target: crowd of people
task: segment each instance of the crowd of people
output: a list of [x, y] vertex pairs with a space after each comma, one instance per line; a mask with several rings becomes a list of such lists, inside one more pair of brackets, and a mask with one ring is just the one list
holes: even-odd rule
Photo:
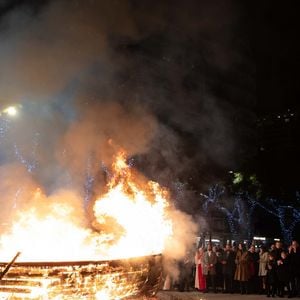
[[206, 247], [200, 247], [196, 252], [194, 257], [190, 256], [180, 263], [180, 275], [175, 285], [179, 291], [191, 290], [197, 290], [204, 293], [209, 292], [214, 292], [250, 294], [264, 294], [268, 297], [286, 297], [291, 298], [300, 296], [300, 248], [298, 242], [294, 240], [288, 247], [284, 247], [281, 242], [277, 242], [268, 248], [264, 245], [257, 247], [251, 244], [248, 248], [244, 243], [239, 243], [237, 246], [228, 244], [223, 248], [219, 246], [214, 246], [209, 242]]

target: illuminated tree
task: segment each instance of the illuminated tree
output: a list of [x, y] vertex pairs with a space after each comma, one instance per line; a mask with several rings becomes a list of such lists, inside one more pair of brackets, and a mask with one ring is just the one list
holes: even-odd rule
[[225, 186], [215, 185], [210, 188], [207, 195], [201, 194], [204, 199], [203, 208], [206, 213], [208, 212], [210, 208], [214, 208], [224, 213], [226, 217], [232, 237], [236, 239], [240, 234], [245, 235], [250, 239], [252, 235], [252, 215], [254, 211], [256, 204], [255, 202], [250, 202], [247, 194], [242, 193], [238, 193], [229, 197], [225, 197]]
[[273, 198], [261, 199], [251, 195], [250, 193], [240, 191], [230, 196], [225, 197], [225, 187], [218, 185], [214, 185], [209, 189], [207, 194], [200, 194], [204, 199], [203, 208], [206, 213], [212, 208], [214, 208], [224, 213], [227, 219], [230, 230], [234, 239], [240, 235], [246, 235], [248, 239], [251, 239], [253, 235], [253, 214], [256, 208], [261, 208], [266, 212], [272, 215], [278, 219], [281, 230], [285, 243], [289, 244], [293, 237], [293, 233], [296, 226], [300, 221], [300, 196], [298, 191], [296, 194], [296, 199], [297, 205], [294, 206], [290, 205], [284, 205], [279, 201]]
[[[264, 204], [260, 202], [256, 202], [256, 205], [264, 209], [265, 211], [278, 218], [281, 229], [282, 235], [285, 243], [288, 244], [292, 241], [293, 235], [294, 230], [296, 226], [300, 221], [300, 210], [299, 206], [295, 207], [290, 205], [283, 205], [279, 203], [279, 201], [273, 198], [269, 198]], [[296, 196], [296, 201], [300, 204], [299, 194], [297, 191]]]

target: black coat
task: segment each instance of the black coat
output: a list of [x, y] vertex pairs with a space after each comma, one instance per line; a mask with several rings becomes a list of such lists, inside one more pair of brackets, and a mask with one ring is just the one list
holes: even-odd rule
[[276, 261], [281, 259], [281, 252], [284, 250], [281, 248], [275, 248], [275, 249], [271, 251], [271, 252], [275, 258]]
[[277, 272], [278, 280], [281, 282], [289, 282], [291, 274], [290, 271], [290, 260], [288, 257], [284, 259], [282, 259], [279, 261], [279, 265], [277, 267]]
[[221, 258], [222, 267], [222, 271], [223, 275], [227, 275], [232, 276], [234, 275], [236, 266], [235, 262], [235, 258], [236, 254], [232, 251], [231, 250], [229, 251], [224, 251]]
[[267, 283], [271, 285], [272, 285], [276, 284], [278, 280], [277, 275], [277, 261], [275, 260], [273, 260], [268, 262], [266, 267], [267, 269]]
[[253, 252], [253, 253], [249, 251], [248, 255], [249, 259], [249, 272], [250, 277], [254, 276], [258, 276], [259, 262], [259, 254], [255, 252]]
[[293, 275], [294, 276], [300, 276], [300, 247], [297, 247], [297, 249], [295, 253], [293, 249], [292, 250], [289, 255], [290, 262], [291, 272]]

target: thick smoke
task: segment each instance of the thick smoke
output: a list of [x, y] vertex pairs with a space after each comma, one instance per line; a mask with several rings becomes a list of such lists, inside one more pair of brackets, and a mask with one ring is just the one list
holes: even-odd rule
[[[95, 1], [86, 1], [83, 5], [76, 1], [50, 1], [50, 3], [41, 8], [39, 12], [34, 14], [24, 7], [12, 12], [2, 21], [1, 40], [1, 88], [1, 98], [16, 101], [27, 98], [42, 102], [44, 98], [48, 102], [51, 98], [65, 89], [74, 81], [83, 80], [95, 65], [104, 63], [106, 68], [114, 68], [108, 58], [107, 33], [113, 33], [116, 20], [123, 26], [117, 26], [116, 30], [123, 34], [128, 34], [132, 31], [126, 2], [119, 1], [116, 9], [103, 2], [93, 3]], [[103, 77], [110, 75], [106, 72]]]
[[[125, 148], [141, 170], [148, 176], [169, 187], [175, 182], [188, 182], [192, 186], [200, 187], [203, 181], [206, 185], [215, 175], [207, 176], [208, 172], [231, 165], [235, 152], [235, 144], [240, 132], [234, 130], [233, 120], [239, 117], [238, 100], [243, 93], [244, 88], [251, 91], [251, 81], [247, 77], [251, 71], [247, 65], [239, 69], [241, 58], [233, 29], [238, 24], [236, 9], [232, 2], [188, 1], [167, 1], [154, 3], [147, 1], [47, 1], [39, 5], [18, 4], [1, 16], [0, 31], [0, 112], [8, 105], [19, 103], [21, 112], [14, 119], [1, 114], [1, 149], [1, 177], [6, 178], [6, 183], [0, 187], [4, 194], [7, 186], [13, 191], [6, 194], [9, 199], [1, 217], [7, 216], [13, 205], [19, 205], [15, 200], [20, 180], [27, 186], [41, 187], [47, 196], [63, 188], [71, 188], [80, 198], [86, 196], [86, 178], [96, 178], [99, 184], [94, 183], [89, 187], [96, 196], [105, 182], [105, 168], [110, 164], [112, 156], [119, 147]], [[182, 216], [189, 228], [178, 231], [179, 240], [188, 235], [187, 244], [191, 244], [196, 229], [186, 216]], [[12, 171], [25, 178], [8, 182]], [[235, 74], [242, 74], [238, 87], [234, 86], [233, 80]], [[248, 91], [241, 106], [249, 106]], [[189, 195], [188, 208], [195, 199]], [[176, 247], [182, 255], [183, 249], [177, 243]], [[29, 202], [28, 197], [24, 195], [24, 204]]]

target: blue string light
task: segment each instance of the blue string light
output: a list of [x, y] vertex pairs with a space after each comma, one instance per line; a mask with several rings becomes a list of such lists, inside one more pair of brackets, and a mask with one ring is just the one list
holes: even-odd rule
[[87, 206], [91, 198], [93, 185], [95, 179], [93, 175], [92, 176], [91, 167], [92, 167], [91, 156], [89, 156], [87, 160], [85, 176], [84, 191], [84, 207], [87, 208]]
[[4, 138], [7, 131], [9, 130], [10, 126], [10, 120], [7, 118], [0, 116], [0, 138]]
[[[257, 205], [266, 211], [279, 219], [279, 222], [281, 229], [282, 234], [285, 242], [288, 244], [290, 243], [293, 237], [293, 232], [296, 226], [300, 221], [300, 209], [292, 206], [290, 205], [280, 205], [278, 201], [277, 200], [273, 198], [268, 198], [267, 202], [270, 206], [270, 208], [257, 201]], [[298, 196], [299, 192], [297, 192], [296, 195], [296, 199], [298, 202]]]
[[[246, 192], [242, 193], [238, 193], [232, 196], [233, 204], [231, 210], [228, 208], [222, 205], [221, 199], [225, 192], [225, 188], [218, 185], [215, 185], [208, 189], [208, 195], [200, 194], [205, 200], [202, 207], [207, 214], [211, 206], [223, 212], [226, 216], [230, 231], [233, 237], [236, 237], [241, 229], [246, 229], [247, 231], [248, 239], [251, 239], [253, 235], [252, 217], [254, 212], [257, 207], [261, 208], [272, 215], [278, 218], [284, 240], [287, 243], [291, 243], [293, 232], [296, 226], [300, 221], [300, 209], [289, 205], [281, 205], [279, 201], [273, 198], [269, 198], [263, 202], [270, 205], [267, 206]], [[296, 200], [300, 202], [299, 192], [296, 192]]]

